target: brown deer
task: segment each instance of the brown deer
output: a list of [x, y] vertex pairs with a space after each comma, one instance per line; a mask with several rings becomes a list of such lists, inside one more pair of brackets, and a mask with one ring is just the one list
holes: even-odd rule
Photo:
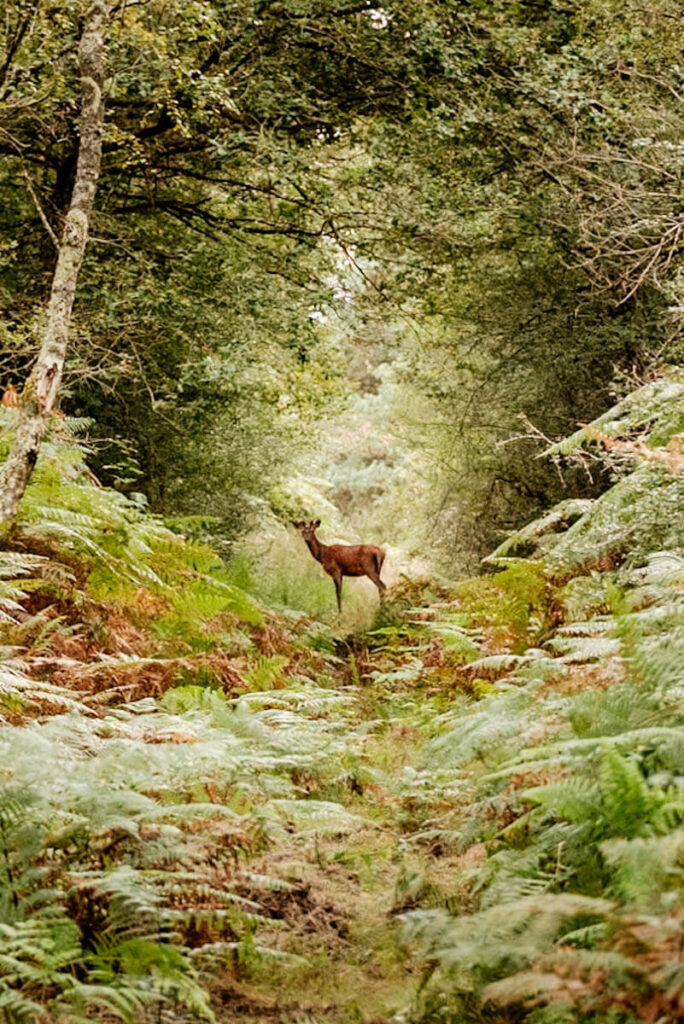
[[385, 552], [377, 546], [368, 544], [350, 545], [333, 544], [325, 545], [317, 538], [316, 531], [321, 525], [321, 519], [308, 521], [293, 521], [292, 525], [300, 532], [314, 558], [321, 564], [325, 572], [331, 576], [335, 585], [338, 607], [340, 613], [342, 608], [342, 580], [344, 576], [354, 577], [367, 576], [377, 586], [382, 601], [386, 587], [380, 577], [381, 571], [385, 557]]

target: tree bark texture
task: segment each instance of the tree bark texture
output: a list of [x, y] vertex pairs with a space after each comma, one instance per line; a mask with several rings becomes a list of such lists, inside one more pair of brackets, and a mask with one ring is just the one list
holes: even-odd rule
[[13, 520], [35, 464], [60, 385], [65, 360], [72, 309], [80, 270], [87, 241], [90, 215], [93, 207], [101, 163], [104, 106], [102, 93], [104, 76], [104, 33], [108, 16], [108, 7], [104, 0], [95, 0], [86, 15], [78, 53], [82, 96], [76, 176], [69, 209], [65, 220], [52, 282], [45, 333], [38, 357], [23, 390], [18, 409], [15, 441], [0, 475], [0, 525]]

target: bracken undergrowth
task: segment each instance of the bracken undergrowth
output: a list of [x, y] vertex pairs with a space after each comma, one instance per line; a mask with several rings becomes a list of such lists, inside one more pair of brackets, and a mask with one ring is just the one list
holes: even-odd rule
[[[210, 548], [185, 539], [124, 495], [96, 485], [70, 423], [56, 423], [0, 558], [0, 1012], [5, 1021], [220, 1020], [455, 1022], [657, 1022], [684, 1018], [684, 480], [679, 462], [683, 379], [673, 371], [650, 383], [548, 454], [555, 459], [601, 459], [613, 470], [613, 484], [595, 502], [569, 500], [507, 540], [489, 557], [484, 575], [447, 585], [406, 579], [392, 589], [371, 630], [345, 636], [295, 610], [275, 614], [239, 587]], [[14, 410], [3, 410], [4, 450]]]

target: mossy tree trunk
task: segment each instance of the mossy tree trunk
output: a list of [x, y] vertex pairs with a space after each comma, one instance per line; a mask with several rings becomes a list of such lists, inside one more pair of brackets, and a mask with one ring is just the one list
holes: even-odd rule
[[78, 52], [82, 96], [76, 175], [69, 209], [65, 219], [49, 300], [45, 333], [39, 354], [21, 395], [14, 444], [0, 474], [0, 524], [12, 521], [30, 478], [60, 385], [67, 348], [70, 322], [77, 283], [87, 241], [90, 216], [93, 206], [100, 169], [104, 112], [103, 94], [104, 64], [104, 33], [108, 17], [108, 5], [102, 0], [95, 0], [86, 14]]

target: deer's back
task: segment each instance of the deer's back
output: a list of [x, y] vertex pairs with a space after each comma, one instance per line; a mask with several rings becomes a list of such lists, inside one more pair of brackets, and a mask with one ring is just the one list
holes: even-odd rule
[[386, 553], [376, 545], [348, 545], [334, 544], [326, 547], [322, 554], [321, 563], [324, 569], [328, 570], [337, 568], [342, 570], [343, 575], [353, 576], [364, 575], [375, 570], [378, 562], [382, 563]]

